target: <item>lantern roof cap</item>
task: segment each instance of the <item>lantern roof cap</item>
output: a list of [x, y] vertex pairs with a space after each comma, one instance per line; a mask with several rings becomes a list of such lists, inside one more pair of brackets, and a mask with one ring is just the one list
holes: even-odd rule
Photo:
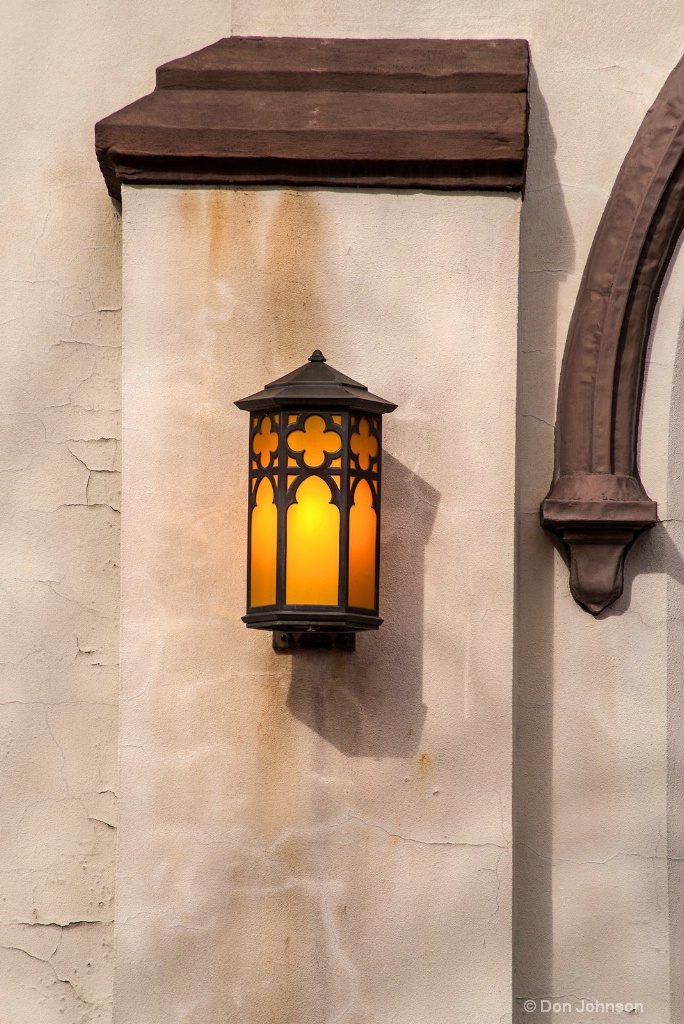
[[271, 407], [300, 406], [318, 406], [336, 408], [362, 408], [382, 414], [392, 412], [397, 405], [369, 392], [367, 387], [330, 366], [320, 350], [316, 349], [303, 366], [267, 384], [262, 391], [234, 403], [238, 408], [252, 411]]

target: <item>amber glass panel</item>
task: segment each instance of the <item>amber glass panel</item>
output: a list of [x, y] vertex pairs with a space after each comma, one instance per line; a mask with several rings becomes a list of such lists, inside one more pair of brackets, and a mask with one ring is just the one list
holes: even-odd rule
[[376, 555], [377, 515], [372, 506], [372, 492], [367, 481], [363, 478], [356, 488], [353, 505], [350, 511], [349, 536], [349, 591], [348, 600], [350, 605], [362, 608], [373, 609], [376, 604], [375, 582], [376, 572]]
[[288, 438], [288, 444], [292, 451], [303, 453], [303, 463], [309, 467], [318, 467], [322, 465], [325, 459], [325, 454], [339, 451], [341, 444], [340, 435], [335, 431], [327, 429], [324, 417], [317, 415], [311, 415], [306, 418], [303, 430], [292, 431]]
[[277, 450], [278, 444], [278, 436], [272, 429], [271, 418], [266, 415], [262, 421], [260, 430], [254, 434], [252, 445], [254, 453], [260, 457], [262, 467], [266, 467], [269, 462], [271, 454]]
[[375, 459], [378, 453], [378, 443], [377, 439], [370, 431], [370, 426], [368, 421], [365, 417], [360, 420], [358, 432], [352, 434], [350, 445], [352, 451], [358, 458], [359, 465], [361, 469], [365, 470], [369, 468], [372, 459]]
[[250, 606], [255, 607], [274, 604], [276, 600], [277, 530], [277, 509], [274, 503], [273, 485], [267, 477], [260, 482], [256, 495], [256, 504], [252, 510], [250, 566], [251, 570], [250, 583]]
[[331, 503], [331, 490], [321, 477], [314, 475], [305, 479], [296, 490], [296, 501], [287, 510], [286, 604], [338, 605], [340, 516], [339, 509]]

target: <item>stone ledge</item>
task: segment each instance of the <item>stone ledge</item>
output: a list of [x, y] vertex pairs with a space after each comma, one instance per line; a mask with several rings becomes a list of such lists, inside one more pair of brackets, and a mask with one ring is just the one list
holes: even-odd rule
[[390, 40], [233, 37], [158, 68], [156, 90], [96, 124], [96, 154], [112, 197], [121, 199], [121, 182], [154, 185], [269, 184], [444, 189], [523, 190], [527, 137], [528, 42], [521, 40]]

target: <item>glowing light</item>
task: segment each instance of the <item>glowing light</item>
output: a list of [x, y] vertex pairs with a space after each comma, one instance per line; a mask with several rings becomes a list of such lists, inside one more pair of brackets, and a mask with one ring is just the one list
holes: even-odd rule
[[358, 432], [352, 435], [350, 444], [351, 450], [358, 458], [360, 468], [364, 470], [368, 469], [371, 463], [371, 459], [375, 459], [378, 452], [378, 442], [376, 437], [371, 434], [368, 420], [365, 417], [360, 420]]
[[282, 652], [314, 647], [338, 650], [353, 650], [353, 633], [377, 629], [381, 622], [378, 601], [382, 416], [397, 407], [331, 366], [317, 348], [305, 364], [269, 383], [261, 390], [235, 403], [250, 414], [248, 579], [247, 612], [242, 618], [248, 627], [273, 632], [273, 648]]
[[296, 493], [296, 503], [290, 506], [287, 513], [286, 604], [306, 604], [337, 605], [339, 598], [339, 556], [340, 516], [338, 508], [331, 503], [332, 496], [330, 488], [321, 477], [314, 475], [305, 479], [299, 486]]
[[277, 532], [277, 509], [274, 503], [274, 495], [271, 481], [265, 477], [260, 482], [256, 496], [256, 504], [252, 511], [251, 534], [250, 587], [250, 606], [255, 607], [276, 604]]
[[368, 482], [363, 478], [356, 487], [353, 505], [350, 510], [349, 531], [349, 605], [373, 610], [376, 603], [376, 552], [377, 514], [372, 505], [373, 496]]
[[278, 446], [278, 434], [272, 431], [272, 426], [270, 416], [265, 416], [261, 425], [260, 431], [254, 434], [253, 443], [253, 449], [256, 455], [260, 457], [262, 467], [266, 467], [270, 459], [270, 454], [276, 451]]

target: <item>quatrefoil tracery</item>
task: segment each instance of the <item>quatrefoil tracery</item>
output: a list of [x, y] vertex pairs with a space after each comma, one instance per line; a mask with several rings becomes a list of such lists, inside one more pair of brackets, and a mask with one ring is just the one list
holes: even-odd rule
[[312, 468], [324, 465], [326, 454], [332, 454], [339, 451], [341, 447], [341, 438], [339, 433], [335, 430], [328, 429], [324, 417], [317, 415], [311, 415], [306, 418], [303, 430], [296, 430], [291, 432], [288, 437], [288, 445], [293, 452], [302, 454], [302, 460], [305, 466]]

